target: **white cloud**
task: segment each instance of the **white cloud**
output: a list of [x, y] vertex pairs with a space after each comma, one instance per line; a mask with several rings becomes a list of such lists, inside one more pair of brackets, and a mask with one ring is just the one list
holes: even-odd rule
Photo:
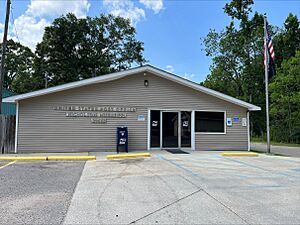
[[4, 24], [0, 23], [0, 29], [1, 31], [4, 30]]
[[174, 67], [171, 65], [167, 65], [166, 68], [166, 70], [172, 73], [173, 71], [174, 73]]
[[[195, 76], [195, 74], [193, 73], [187, 73], [186, 71], [183, 75], [179, 75], [182, 77], [189, 80], [193, 80]], [[170, 65], [168, 65], [165, 67], [168, 72], [173, 73], [174, 73], [174, 70], [175, 72], [174, 66]]]
[[163, 8], [163, 0], [139, 0], [140, 6], [136, 6], [136, 1], [132, 0], [103, 0], [103, 5], [107, 10], [110, 13], [116, 16], [119, 16], [130, 19], [131, 23], [131, 24], [135, 26], [138, 22], [146, 18], [146, 14], [143, 8], [141, 7], [145, 7], [152, 10], [155, 14], [159, 13]]
[[61, 14], [66, 14], [70, 12], [74, 13], [77, 17], [86, 17], [87, 13], [88, 12], [90, 7], [90, 3], [86, 0], [82, 0], [70, 1], [72, 0], [63, 1], [43, 0], [44, 1], [36, 0], [31, 0], [31, 2], [26, 12], [27, 15], [31, 15], [35, 17], [47, 17], [45, 16], [56, 17], [63, 15]]
[[[68, 0], [57, 1], [49, 0], [31, 0], [25, 13], [17, 18], [14, 23], [21, 43], [33, 49], [35, 48], [36, 44], [42, 40], [44, 29], [46, 26], [50, 25], [52, 20], [57, 17], [70, 12], [74, 13], [78, 18], [86, 17], [90, 7], [89, 0], [74, 0], [76, 1]], [[138, 2], [131, 0], [103, 0], [103, 4], [107, 11], [115, 16], [119, 16], [130, 19], [131, 23], [135, 26], [140, 21], [146, 18], [146, 14], [142, 6], [152, 10], [156, 14], [160, 12], [163, 8], [163, 0], [139, 0], [140, 6], [135, 5]], [[10, 36], [15, 40], [17, 35], [15, 29], [10, 29]], [[0, 23], [0, 31], [3, 30], [3, 24]]]
[[185, 72], [183, 76], [183, 78], [190, 80], [192, 80], [194, 78], [195, 74], [190, 74]]
[[13, 33], [14, 37], [18, 36], [19, 39], [22, 44], [27, 46], [34, 50], [36, 44], [42, 40], [44, 29], [47, 26], [51, 24], [45, 20], [47, 19], [43, 19], [38, 20], [33, 17], [25, 15], [20, 15], [15, 21], [15, 26], [17, 31], [17, 35], [15, 30], [14, 28]]
[[145, 12], [143, 9], [136, 6], [135, 5], [133, 1], [129, 0], [104, 0], [103, 3], [104, 7], [108, 10], [108, 12], [114, 15], [115, 16], [120, 16], [131, 20], [131, 24], [135, 26], [137, 23], [138, 22], [145, 18]]
[[140, 3], [146, 6], [146, 8], [152, 9], [156, 15], [158, 13], [163, 9], [163, 0], [140, 0]]
[[52, 20], [57, 17], [70, 12], [74, 13], [78, 17], [86, 17], [90, 7], [90, 4], [88, 0], [78, 0], [74, 1], [68, 0], [64, 1], [42, 0], [31, 0], [25, 13], [14, 20], [14, 24], [16, 29], [9, 29], [12, 31], [10, 33], [13, 39], [16, 40], [16, 36], [18, 36], [21, 43], [29, 47], [34, 50], [37, 43], [41, 41], [43, 36], [44, 30], [45, 27], [50, 25]]

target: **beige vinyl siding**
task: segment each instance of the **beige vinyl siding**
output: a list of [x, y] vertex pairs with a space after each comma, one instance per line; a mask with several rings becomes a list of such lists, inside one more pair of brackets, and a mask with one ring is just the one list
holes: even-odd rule
[[[129, 132], [129, 149], [132, 151], [147, 149], [147, 116], [148, 109], [167, 109], [190, 110], [221, 110], [228, 111], [228, 117], [240, 116], [241, 117], [246, 117], [246, 109], [240, 107], [212, 96], [208, 95], [166, 79], [148, 73], [145, 77], [143, 74], [134, 74], [118, 80], [101, 83], [59, 92], [23, 100], [20, 101], [19, 112], [18, 152], [58, 152], [62, 151], [66, 152], [85, 151], [115, 151], [116, 139], [116, 126], [128, 126]], [[137, 107], [137, 112], [127, 112], [127, 118], [107, 118], [107, 124], [92, 124], [89, 118], [75, 118], [65, 117], [65, 111], [54, 110], [54, 108], [62, 105], [97, 106], [114, 106]], [[239, 149], [247, 145], [247, 128], [240, 125], [234, 126], [228, 129], [228, 134], [221, 136], [196, 134], [196, 150], [206, 149], [212, 145], [224, 149]], [[138, 115], [144, 115], [146, 121], [137, 121]], [[149, 86], [145, 88], [144, 83], [145, 78], [149, 81]]]
[[[247, 150], [248, 146], [247, 127], [242, 127], [242, 118], [247, 118], [247, 114], [245, 109], [240, 108], [236, 107], [232, 107], [226, 111], [226, 118], [232, 118], [233, 126], [226, 126], [226, 134], [215, 134], [195, 133], [195, 140], [196, 150]], [[238, 122], [233, 120], [234, 116], [235, 117], [239, 118]]]

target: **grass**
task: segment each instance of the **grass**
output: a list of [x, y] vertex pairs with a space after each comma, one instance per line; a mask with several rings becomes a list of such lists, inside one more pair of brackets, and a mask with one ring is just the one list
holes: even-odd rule
[[[271, 145], [278, 146], [296, 147], [300, 147], [300, 144], [284, 143], [279, 142], [271, 141]], [[265, 141], [262, 137], [251, 137], [251, 142], [264, 143], [266, 143], [266, 139]]]

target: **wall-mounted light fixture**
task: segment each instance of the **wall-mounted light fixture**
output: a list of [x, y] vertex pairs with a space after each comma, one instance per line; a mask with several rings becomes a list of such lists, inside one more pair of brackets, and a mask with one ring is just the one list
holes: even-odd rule
[[147, 87], [149, 86], [149, 81], [148, 80], [144, 80], [144, 86]]

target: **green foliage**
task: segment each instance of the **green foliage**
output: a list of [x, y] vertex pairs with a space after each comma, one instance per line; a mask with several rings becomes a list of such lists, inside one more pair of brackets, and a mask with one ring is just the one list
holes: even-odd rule
[[142, 64], [146, 61], [143, 56], [143, 43], [135, 39], [135, 29], [131, 26], [129, 21], [121, 17], [115, 17], [111, 15], [102, 15], [99, 17], [88, 17], [83, 19], [79, 19], [72, 13], [54, 20], [52, 25], [46, 28], [42, 42], [37, 45], [35, 63], [35, 71], [40, 78], [47, 78], [49, 86], [53, 86], [105, 74], [112, 72], [124, 70], [130, 68], [132, 64]]
[[143, 43], [137, 40], [135, 28], [131, 26], [129, 20], [119, 17], [115, 17], [111, 15], [101, 15], [98, 17], [88, 17], [83, 19], [79, 19], [73, 14], [69, 14], [56, 18], [50, 27], [46, 27], [42, 42], [38, 44], [34, 53], [28, 48], [12, 40], [8, 40], [7, 53], [7, 58], [5, 66], [5, 82], [4, 86], [16, 93], [23, 93], [32, 91], [43, 88], [80, 80], [117, 71], [125, 70], [129, 68], [133, 65], [142, 65], [145, 61], [143, 54]]
[[295, 56], [295, 52], [300, 49], [300, 23], [296, 15], [294, 15], [290, 13], [286, 19], [284, 23], [284, 27], [274, 38], [274, 46], [276, 46], [276, 64], [280, 66], [283, 60], [287, 60], [292, 57]]
[[[225, 11], [229, 12], [229, 16], [234, 18], [228, 26], [218, 34], [215, 30], [211, 30], [207, 36], [203, 40], [205, 53], [212, 58], [213, 63], [210, 69], [210, 73], [202, 84], [207, 87], [227, 94], [252, 103], [261, 106], [263, 110], [252, 115], [252, 119], [254, 125], [252, 131], [258, 135], [264, 130], [265, 122], [262, 118], [264, 115], [264, 89], [263, 76], [264, 72], [263, 65], [263, 15], [255, 12], [252, 18], [248, 18], [252, 1], [242, 7], [230, 9], [230, 5], [236, 7], [238, 1], [234, 1], [234, 4], [226, 4]], [[236, 26], [235, 20], [240, 20]], [[245, 0], [242, 4], [246, 4]]]
[[262, 66], [263, 56], [263, 26], [263, 16], [257, 13], [255, 13], [252, 19], [241, 22], [238, 28], [236, 28], [233, 20], [225, 30], [219, 33], [213, 30], [210, 31], [206, 38], [202, 39], [205, 46], [204, 49], [207, 55], [213, 57], [213, 63], [210, 69], [211, 73], [203, 83], [203, 85], [223, 92], [230, 95], [255, 103], [259, 103], [260, 92], [263, 91], [262, 79], [263, 70]]
[[273, 82], [270, 86], [270, 97], [272, 102], [271, 107], [270, 114], [272, 118], [271, 129], [272, 139], [278, 141], [282, 141], [292, 143], [300, 143], [300, 51], [298, 51], [295, 56], [286, 61], [283, 61], [282, 65]]
[[[256, 112], [251, 115], [251, 128], [253, 135], [262, 135], [265, 131], [265, 94], [264, 73], [263, 56], [264, 58], [263, 39], [264, 32], [263, 27], [263, 15], [256, 12], [252, 13], [252, 8], [253, 0], [233, 0], [225, 5], [224, 10], [232, 19], [230, 23], [223, 31], [219, 32], [211, 30], [203, 40], [205, 55], [212, 57], [212, 64], [210, 68], [210, 73], [202, 85], [238, 98], [259, 106], [263, 109], [259, 112]], [[284, 28], [280, 30], [274, 26], [272, 32], [274, 36], [274, 45], [276, 57], [275, 63], [280, 71], [285, 71], [288, 67], [281, 68], [281, 61], [290, 59], [295, 54], [296, 50], [300, 50], [300, 32], [299, 21], [296, 16], [289, 14], [284, 24]], [[277, 115], [273, 114], [271, 124], [283, 123], [281, 129], [272, 128], [273, 138], [284, 137], [279, 134], [285, 132], [284, 126], [288, 126], [288, 124], [282, 121], [284, 118]], [[291, 141], [295, 140], [295, 135], [296, 129], [291, 128], [291, 132], [285, 140]], [[271, 111], [274, 113], [273, 109], [278, 103], [274, 94], [271, 100]], [[274, 82], [270, 79], [270, 83]]]
[[243, 20], [241, 21], [247, 20], [249, 13], [252, 12], [251, 5], [255, 3], [254, 2], [253, 0], [233, 0], [229, 3], [226, 3], [224, 10], [225, 13], [232, 17], [232, 19]]
[[[31, 80], [33, 73], [32, 69], [33, 65], [34, 54], [29, 48], [22, 45], [12, 40], [8, 40], [7, 45], [7, 51], [5, 64], [5, 68], [4, 87], [16, 93], [21, 93], [25, 92], [20, 85], [22, 85], [22, 80]], [[2, 52], [1, 46], [0, 49]], [[0, 58], [1, 61], [1, 55]]]

